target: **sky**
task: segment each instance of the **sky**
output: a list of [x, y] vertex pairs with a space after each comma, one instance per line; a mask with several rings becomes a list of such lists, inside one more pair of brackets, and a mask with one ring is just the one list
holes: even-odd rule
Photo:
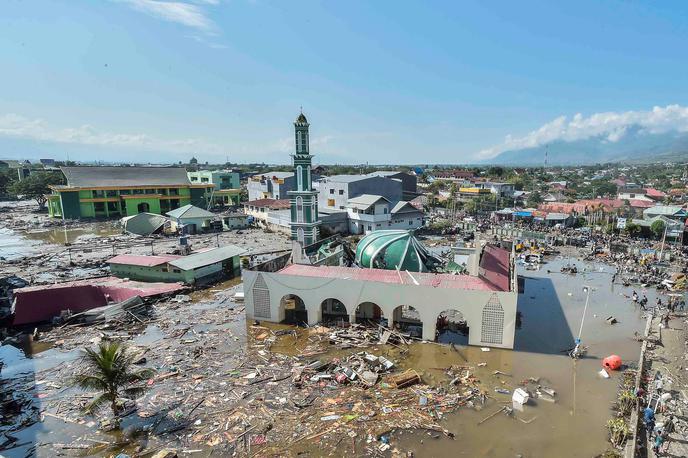
[[614, 142], [632, 122], [656, 130], [688, 130], [688, 1], [671, 1], [446, 1], [413, 2], [402, 0], [337, 1], [197, 0], [3, 0], [0, 22], [0, 158], [48, 158], [88, 161], [155, 163], [186, 161], [194, 155], [202, 162], [259, 162], [288, 164], [293, 147], [293, 122], [302, 107], [311, 124], [311, 149], [315, 163], [382, 164], [468, 163], [489, 159], [506, 150], [554, 141], [601, 135]]

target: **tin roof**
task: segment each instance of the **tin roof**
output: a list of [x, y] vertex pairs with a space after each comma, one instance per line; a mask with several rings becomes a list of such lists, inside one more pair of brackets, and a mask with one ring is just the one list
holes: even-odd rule
[[127, 186], [161, 186], [168, 185], [177, 186], [190, 184], [186, 169], [179, 167], [133, 167], [111, 166], [80, 166], [76, 167], [60, 167], [67, 180], [68, 187], [76, 187], [93, 188]]
[[168, 212], [165, 214], [173, 218], [198, 218], [213, 217], [216, 215], [204, 209], [188, 204]]
[[406, 271], [386, 270], [380, 269], [321, 266], [317, 267], [309, 265], [291, 264], [278, 272], [288, 275], [307, 277], [330, 278], [385, 283], [411, 285], [430, 286], [437, 288], [490, 291], [499, 291], [498, 287], [489, 282], [477, 277], [465, 275], [438, 274], [414, 272], [409, 275]]
[[220, 262], [242, 254], [246, 252], [244, 249], [234, 245], [227, 245], [225, 246], [211, 249], [186, 256], [184, 256], [169, 262], [169, 264], [182, 270], [190, 270]]
[[131, 265], [145, 267], [151, 267], [167, 263], [179, 258], [181, 256], [171, 255], [152, 256], [140, 255], [129, 255], [126, 254], [122, 255], [118, 255], [106, 261], [110, 264]]

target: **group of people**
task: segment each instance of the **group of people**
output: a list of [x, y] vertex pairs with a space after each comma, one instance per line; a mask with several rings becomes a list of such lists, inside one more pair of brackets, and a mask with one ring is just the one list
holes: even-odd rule
[[656, 426], [655, 419], [655, 411], [649, 406], [645, 408], [643, 415], [645, 429], [648, 435], [648, 440], [653, 444], [652, 449], [655, 454], [659, 455], [668, 449], [668, 441], [671, 433], [674, 432], [675, 428], [674, 416], [670, 415], [666, 421], [659, 426]]

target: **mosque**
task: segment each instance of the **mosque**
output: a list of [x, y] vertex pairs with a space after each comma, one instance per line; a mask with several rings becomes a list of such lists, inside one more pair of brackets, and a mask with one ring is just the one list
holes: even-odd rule
[[247, 318], [261, 321], [315, 324], [320, 323], [380, 323], [389, 327], [411, 330], [424, 340], [436, 341], [439, 327], [449, 322], [461, 323], [468, 336], [468, 345], [513, 349], [516, 320], [518, 290], [512, 250], [478, 241], [465, 258], [465, 267], [462, 273], [447, 268], [446, 262], [433, 254], [409, 230], [383, 230], [370, 233], [359, 241], [352, 259], [342, 245], [331, 240], [318, 240], [317, 209], [311, 203], [317, 202], [317, 193], [308, 186], [311, 156], [308, 151], [308, 124], [302, 113], [295, 123], [296, 135], [296, 153], [293, 158], [296, 173], [304, 176], [291, 196], [294, 252], [242, 271]]

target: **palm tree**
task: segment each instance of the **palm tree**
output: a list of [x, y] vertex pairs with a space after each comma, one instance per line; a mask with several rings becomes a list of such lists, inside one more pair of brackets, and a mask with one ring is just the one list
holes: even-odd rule
[[75, 384], [85, 390], [96, 390], [101, 393], [83, 409], [89, 414], [109, 401], [115, 417], [118, 412], [117, 400], [121, 396], [128, 398], [134, 398], [142, 394], [145, 390], [145, 386], [140, 383], [152, 376], [153, 370], [149, 369], [137, 370], [132, 370], [133, 359], [131, 355], [128, 356], [126, 347], [117, 342], [101, 342], [97, 349], [84, 349], [83, 361], [84, 369], [75, 379]]

